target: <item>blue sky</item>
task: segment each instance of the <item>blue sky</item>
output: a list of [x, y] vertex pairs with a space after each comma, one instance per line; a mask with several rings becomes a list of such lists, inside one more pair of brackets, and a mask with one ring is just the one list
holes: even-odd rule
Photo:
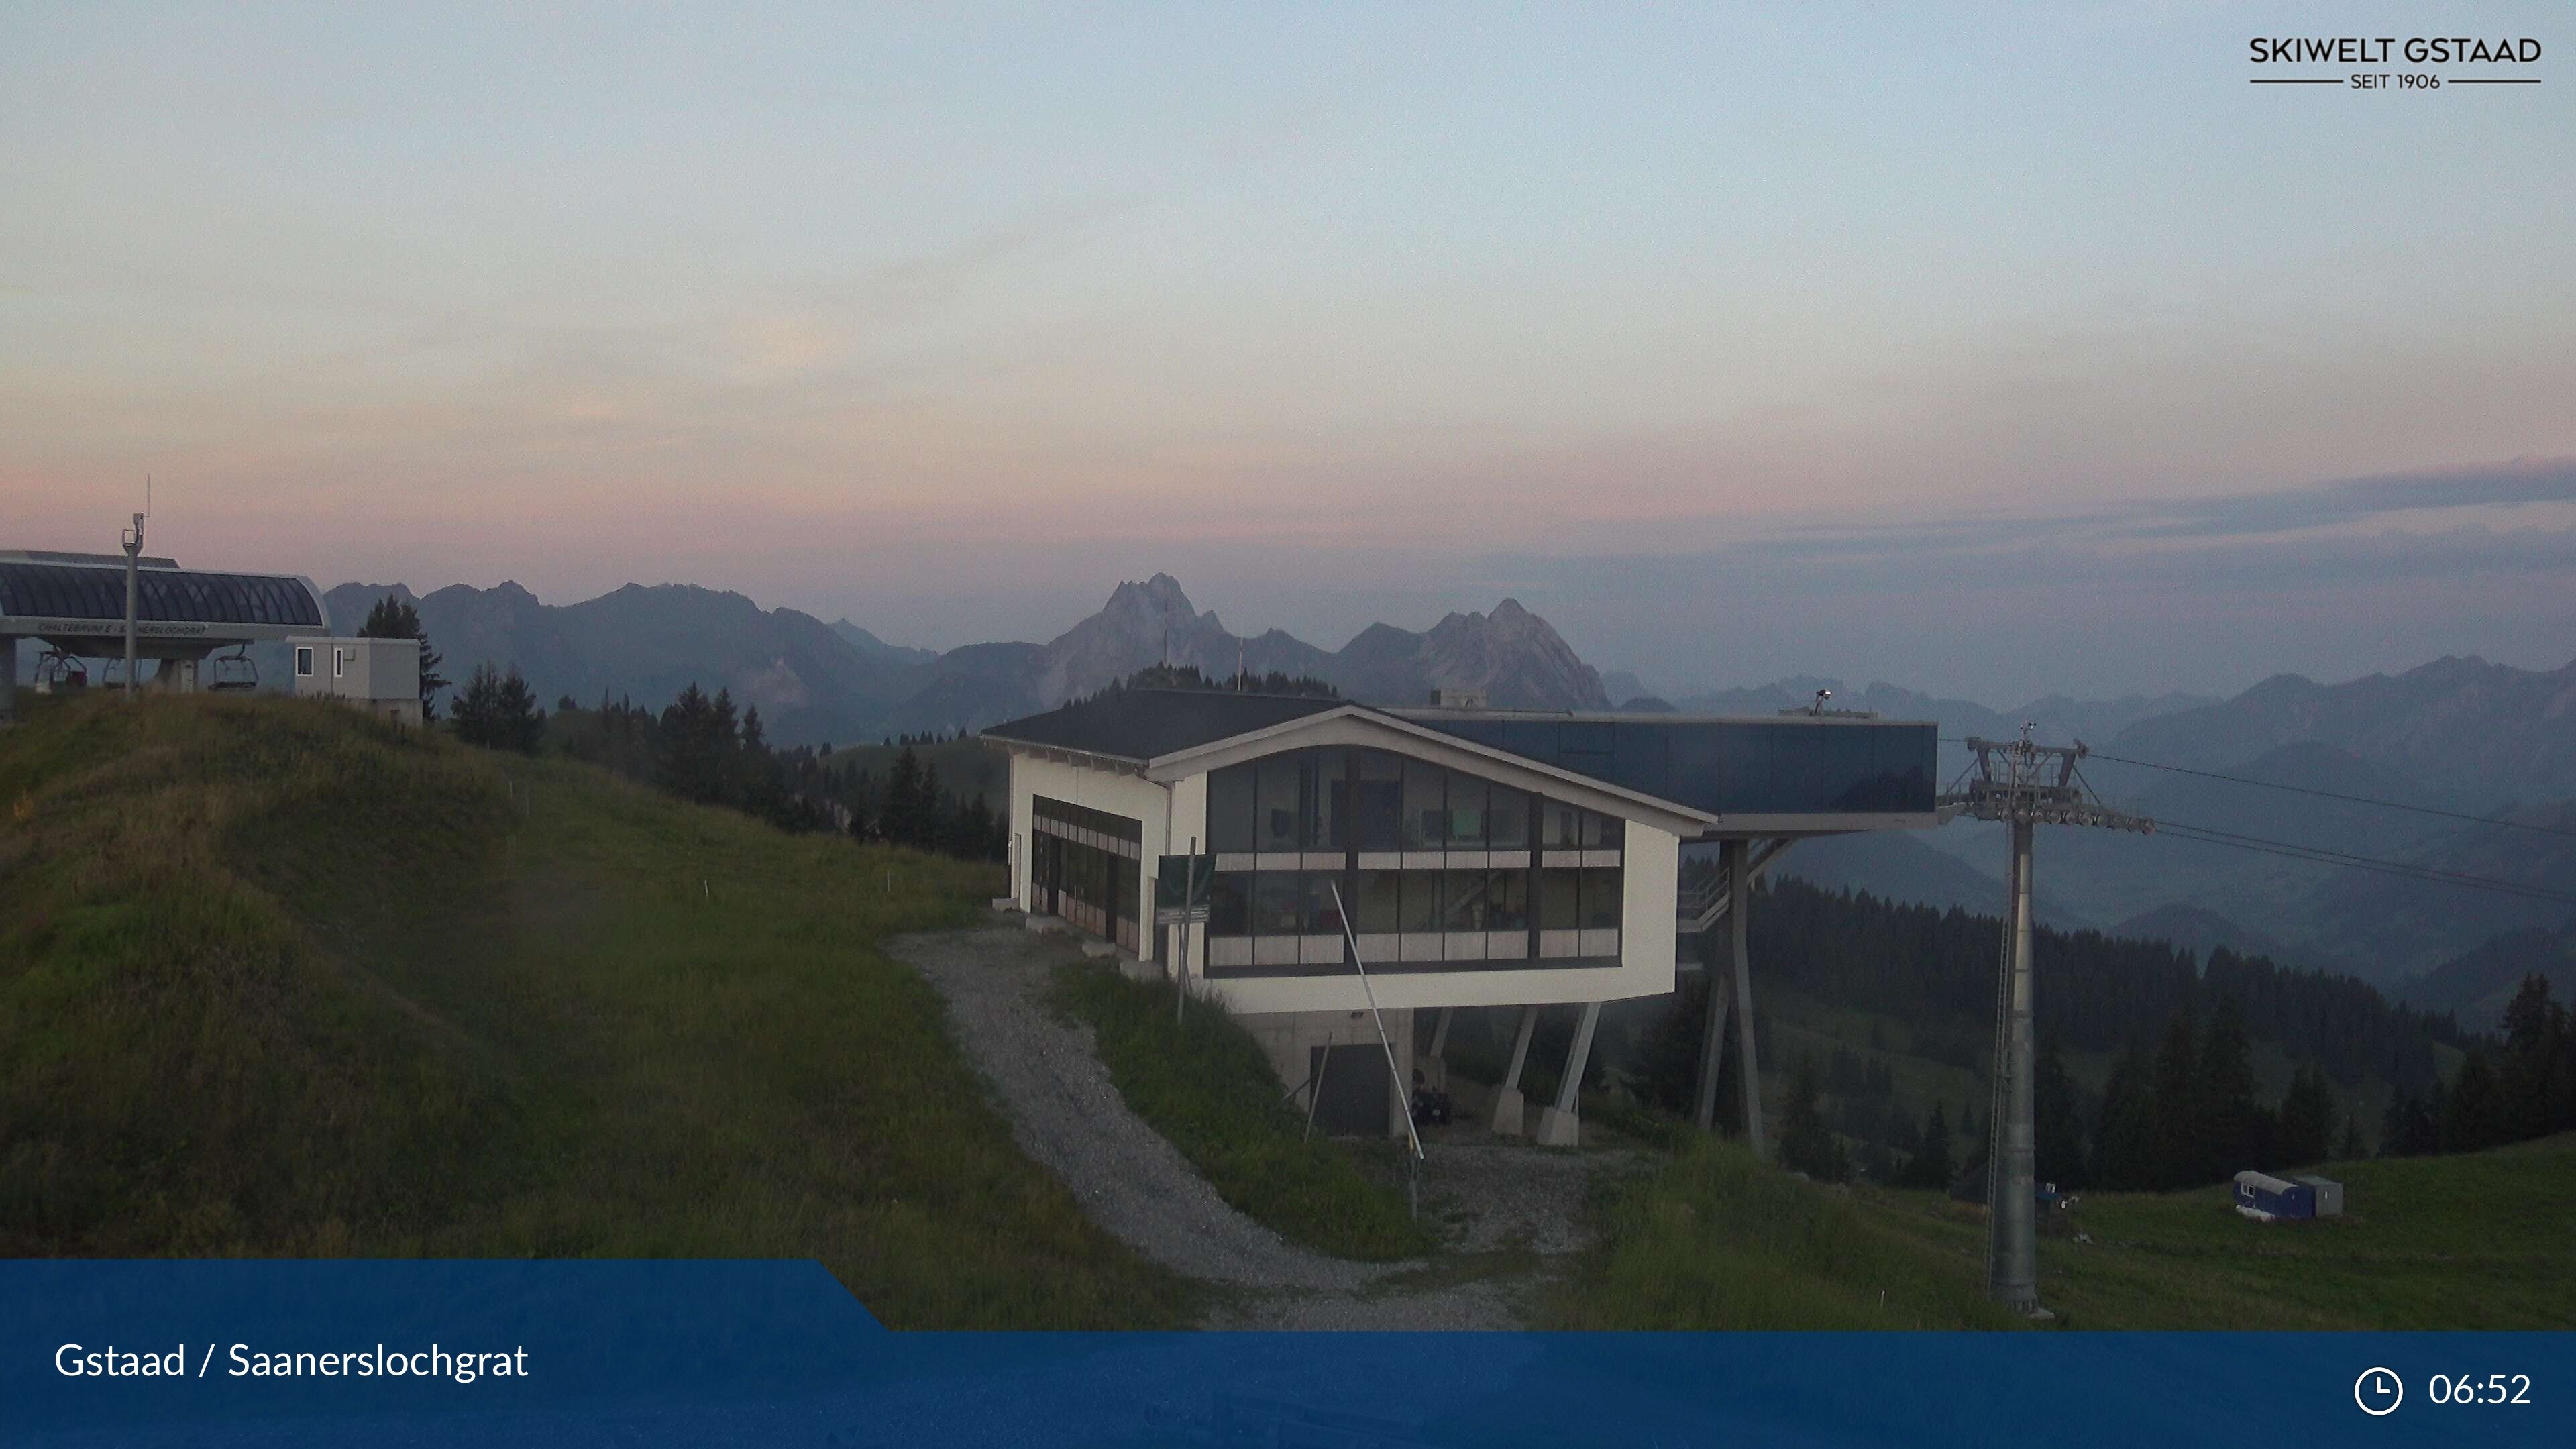
[[1051, 635], [1128, 578], [1167, 568], [1237, 628], [1281, 625], [1332, 646], [1378, 616], [1412, 627], [1516, 593], [1599, 664], [1709, 686], [1813, 672], [2007, 700], [2052, 690], [2233, 689], [2283, 669], [2337, 677], [2463, 651], [2549, 668], [2576, 656], [2575, 28], [2564, 5], [2465, 7], [2428, 33], [2538, 37], [2543, 85], [2380, 92], [2248, 85], [2253, 34], [2428, 34], [2421, 7], [2149, 4], [1916, 7], [960, 7], [110, 7], [0, 5], [0, 503], [34, 546], [108, 542], [145, 471], [160, 479], [155, 544], [190, 560], [432, 584], [516, 579], [559, 603], [633, 580], [708, 582], [931, 645]]

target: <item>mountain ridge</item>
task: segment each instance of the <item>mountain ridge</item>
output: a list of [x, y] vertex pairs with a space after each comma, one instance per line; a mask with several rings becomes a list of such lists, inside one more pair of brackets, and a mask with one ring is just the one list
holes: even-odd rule
[[353, 629], [378, 599], [391, 596], [417, 607], [450, 679], [461, 682], [481, 663], [521, 670], [542, 699], [625, 696], [650, 705], [695, 682], [761, 708], [772, 739], [791, 744], [973, 729], [1063, 703], [1166, 660], [1221, 677], [1242, 669], [1322, 677], [1350, 697], [1374, 703], [1417, 704], [1435, 687], [1482, 689], [1497, 705], [1545, 709], [1607, 709], [1600, 678], [1543, 619], [1508, 597], [1489, 613], [1451, 612], [1423, 633], [1374, 623], [1340, 651], [1323, 650], [1275, 627], [1249, 637], [1233, 634], [1213, 611], [1200, 613], [1171, 574], [1120, 583], [1102, 609], [1041, 644], [996, 641], [937, 652], [890, 644], [846, 617], [829, 624], [791, 608], [764, 609], [742, 593], [683, 584], [627, 585], [576, 603], [549, 606], [513, 580], [484, 589], [456, 583], [418, 595], [403, 583], [342, 583], [325, 596], [336, 627]]

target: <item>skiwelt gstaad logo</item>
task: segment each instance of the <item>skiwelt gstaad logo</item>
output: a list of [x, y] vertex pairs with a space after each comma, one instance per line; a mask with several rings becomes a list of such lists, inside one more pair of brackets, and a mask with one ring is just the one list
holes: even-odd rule
[[2432, 35], [2403, 36], [2257, 35], [2249, 39], [2249, 60], [2257, 73], [2249, 79], [2256, 85], [2331, 86], [2350, 91], [2436, 92], [2462, 87], [2541, 85], [2539, 66], [2545, 47], [2539, 38], [2524, 36]]

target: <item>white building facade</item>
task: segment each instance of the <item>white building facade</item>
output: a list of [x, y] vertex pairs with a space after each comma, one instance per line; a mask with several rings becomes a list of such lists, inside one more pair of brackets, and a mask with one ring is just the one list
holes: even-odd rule
[[417, 726], [423, 722], [419, 694], [421, 644], [417, 639], [307, 635], [288, 638], [294, 693], [300, 697], [337, 698], [374, 716], [399, 724]]

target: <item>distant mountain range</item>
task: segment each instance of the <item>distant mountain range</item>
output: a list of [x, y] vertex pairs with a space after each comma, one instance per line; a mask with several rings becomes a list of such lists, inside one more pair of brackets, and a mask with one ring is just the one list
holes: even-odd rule
[[547, 605], [513, 582], [482, 590], [457, 584], [418, 596], [402, 584], [343, 583], [325, 596], [339, 627], [354, 628], [379, 599], [392, 595], [414, 603], [454, 682], [483, 662], [519, 669], [546, 701], [567, 695], [586, 705], [606, 694], [659, 704], [693, 681], [760, 708], [772, 739], [784, 743], [843, 742], [892, 734], [970, 730], [1059, 704], [1164, 660], [1227, 676], [1240, 667], [1321, 677], [1352, 698], [1381, 703], [1419, 703], [1436, 687], [1479, 689], [1497, 706], [1604, 710], [1610, 705], [1599, 678], [1544, 620], [1507, 598], [1490, 613], [1451, 613], [1424, 633], [1376, 623], [1338, 651], [1326, 651], [1276, 629], [1249, 638], [1229, 632], [1214, 614], [1197, 611], [1176, 579], [1160, 574], [1118, 586], [1103, 609], [1044, 644], [990, 643], [937, 652], [891, 645], [847, 618], [828, 624], [792, 609], [763, 610], [742, 595], [685, 585], [629, 586], [575, 605]]
[[2576, 991], [2576, 919], [2555, 929], [2537, 928], [2506, 933], [2407, 985], [2403, 993], [2406, 1000], [2425, 1009], [2456, 1012], [2464, 1025], [2480, 1030], [2497, 1030], [2503, 1013], [2527, 975], [2540, 974], [2551, 982], [2553, 999], [2565, 1004]]
[[[2489, 893], [2182, 838], [2052, 828], [2041, 833], [2037, 870], [2040, 915], [2054, 925], [2160, 937], [2204, 953], [2215, 945], [2358, 975], [2391, 988], [2436, 976], [2499, 936], [2564, 929], [2576, 894], [2576, 668], [2529, 672], [2466, 657], [2334, 685], [2281, 675], [2229, 699], [2174, 693], [2089, 701], [2049, 695], [2007, 711], [1896, 686], [1803, 677], [1717, 691], [1654, 690], [1631, 672], [1597, 673], [1541, 618], [1507, 598], [1488, 613], [1451, 613], [1423, 632], [1378, 622], [1332, 651], [1275, 629], [1243, 636], [1194, 606], [1172, 576], [1118, 584], [1101, 610], [1043, 643], [993, 641], [939, 652], [890, 644], [855, 622], [760, 608], [742, 595], [683, 585], [630, 586], [576, 605], [545, 605], [517, 585], [443, 588], [417, 599], [400, 584], [344, 584], [327, 595], [336, 623], [352, 628], [379, 596], [413, 597], [454, 681], [483, 661], [520, 667], [544, 699], [623, 696], [658, 705], [694, 681], [760, 707], [773, 739], [789, 744], [976, 729], [1078, 697], [1154, 663], [1318, 676], [1363, 702], [1416, 704], [1437, 687], [1481, 689], [1495, 706], [1765, 714], [1808, 704], [1825, 688], [1833, 706], [1940, 723], [1945, 785], [1965, 761], [1964, 736], [2012, 737], [2029, 721], [2044, 742], [2087, 742], [2086, 777], [2113, 802], [2165, 822], [2518, 883], [2549, 898]], [[1806, 843], [1783, 860], [1782, 872], [1891, 898], [1989, 912], [2000, 906], [2003, 844], [1996, 828], [1963, 821], [1919, 835]], [[2359, 802], [2370, 799], [2545, 827], [2523, 831]], [[2143, 761], [2297, 788], [2282, 791], [2123, 762]], [[2467, 968], [2423, 989], [2458, 998]]]
[[[1834, 686], [1834, 702], [1940, 721], [1945, 738], [2017, 733], [2015, 715], [2038, 722], [2041, 739], [2084, 739], [2096, 752], [2084, 775], [2111, 802], [2162, 822], [2228, 833], [2260, 848], [2214, 844], [2168, 831], [2147, 837], [2059, 827], [2041, 831], [2035, 879], [2064, 922], [2169, 939], [2194, 949], [2255, 947], [2285, 962], [2348, 972], [2393, 989], [2434, 972], [2504, 933], [2561, 928], [2576, 907], [2576, 663], [2555, 671], [2523, 671], [2470, 656], [2332, 685], [2285, 674], [2224, 701], [2170, 695], [2091, 703], [2048, 698], [2007, 713], [1876, 684], [1850, 695], [1831, 681], [1805, 680], [1678, 701], [1685, 708], [1782, 707]], [[2545, 895], [2515, 895], [2282, 856], [2269, 841], [2503, 882]], [[1999, 877], [2004, 850], [1999, 828], [1965, 821], [1922, 836], [1922, 843]], [[1955, 743], [1946, 747], [1945, 774], [1965, 761]]]

